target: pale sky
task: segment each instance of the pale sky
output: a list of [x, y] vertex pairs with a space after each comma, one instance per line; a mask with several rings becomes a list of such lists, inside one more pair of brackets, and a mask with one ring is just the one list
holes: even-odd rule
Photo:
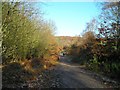
[[[42, 5], [42, 11], [46, 12], [45, 13], [44, 16], [44, 18], [48, 20], [52, 20], [55, 24], [57, 28], [56, 33], [57, 36], [73, 36], [80, 35], [85, 28], [87, 22], [88, 22], [95, 17], [97, 17], [100, 13], [100, 12], [97, 6], [96, 2], [47, 2]], [[41, 6], [40, 3], [37, 3], [37, 7]]]

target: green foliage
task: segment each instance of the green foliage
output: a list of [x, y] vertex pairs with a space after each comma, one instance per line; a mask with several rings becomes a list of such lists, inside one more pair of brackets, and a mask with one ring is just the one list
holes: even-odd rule
[[98, 60], [96, 56], [94, 56], [92, 60], [91, 58], [88, 64], [87, 62], [87, 67], [92, 70], [96, 72], [98, 72], [100, 68], [99, 69], [100, 62], [98, 62]]
[[54, 25], [52, 22], [45, 21], [41, 16], [39, 20], [35, 18], [37, 17], [38, 18], [35, 11], [29, 3], [18, 2], [14, 2], [10, 1], [12, 2], [3, 2], [2, 5], [2, 26], [0, 26], [1, 29], [2, 27], [2, 54], [3, 74], [3, 86], [6, 84], [16, 84], [23, 83], [31, 79], [32, 77], [33, 79], [35, 75], [40, 72], [40, 71], [46, 63], [44, 62], [52, 60], [56, 61], [58, 56], [59, 51], [58, 46], [55, 40], [54, 35], [55, 26]]
[[14, 2], [3, 2], [2, 5], [2, 22], [3, 20], [2, 27], [3, 37], [2, 48], [3, 64], [10, 63], [8, 62], [14, 61], [23, 60], [27, 58], [30, 59], [36, 57], [41, 58], [39, 57], [43, 57], [47, 53], [46, 49], [49, 48], [50, 41], [53, 36], [54, 26], [52, 23], [45, 21], [41, 20], [43, 19], [37, 20], [35, 19], [34, 15], [31, 14], [32, 11], [34, 14], [33, 9], [31, 12], [31, 8], [29, 5], [29, 8], [25, 7], [26, 3]]

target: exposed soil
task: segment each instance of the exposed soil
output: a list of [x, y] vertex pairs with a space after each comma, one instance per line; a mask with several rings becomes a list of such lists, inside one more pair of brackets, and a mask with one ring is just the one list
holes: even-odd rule
[[85, 67], [78, 64], [73, 63], [71, 62], [71, 58], [67, 56], [63, 56], [65, 57], [61, 57], [59, 63], [56, 67], [55, 70], [58, 72], [59, 71], [61, 83], [61, 87], [66, 88], [118, 88], [120, 85], [118, 85], [118, 83], [113, 80], [111, 80], [108, 78], [95, 73], [91, 71], [87, 70], [86, 69]]
[[119, 85], [116, 81], [112, 80], [109, 79], [105, 77], [88, 70], [86, 70], [85, 66], [82, 66], [78, 64], [76, 64], [72, 62], [71, 63], [71, 58], [67, 56], [62, 56], [59, 61], [57, 65], [55, 66], [54, 66], [48, 70], [46, 70], [39, 74], [37, 80], [36, 80], [19, 85], [20, 86], [14, 85], [9, 85], [5, 87], [8, 88], [120, 88], [120, 83]]

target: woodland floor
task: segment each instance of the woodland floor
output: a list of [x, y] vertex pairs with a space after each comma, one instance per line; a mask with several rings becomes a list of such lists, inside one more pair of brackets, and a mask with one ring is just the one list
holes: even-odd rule
[[76, 64], [72, 62], [71, 63], [71, 58], [68, 56], [61, 56], [59, 61], [57, 65], [52, 67], [48, 70], [43, 71], [40, 75], [39, 74], [37, 80], [33, 81], [23, 84], [19, 85], [21, 86], [9, 85], [5, 87], [10, 88], [54, 88], [52, 87], [57, 88], [117, 88], [119, 87], [120, 89], [120, 84], [117, 83], [117, 82], [106, 77], [95, 73], [86, 69], [85, 66], [82, 66], [78, 64]]

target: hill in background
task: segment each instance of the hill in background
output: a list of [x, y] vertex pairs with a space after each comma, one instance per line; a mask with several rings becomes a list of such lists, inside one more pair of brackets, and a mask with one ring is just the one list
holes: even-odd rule
[[56, 36], [56, 39], [60, 47], [61, 45], [62, 49], [64, 47], [69, 47], [77, 41], [80, 37], [76, 36], [75, 37], [69, 36]]

